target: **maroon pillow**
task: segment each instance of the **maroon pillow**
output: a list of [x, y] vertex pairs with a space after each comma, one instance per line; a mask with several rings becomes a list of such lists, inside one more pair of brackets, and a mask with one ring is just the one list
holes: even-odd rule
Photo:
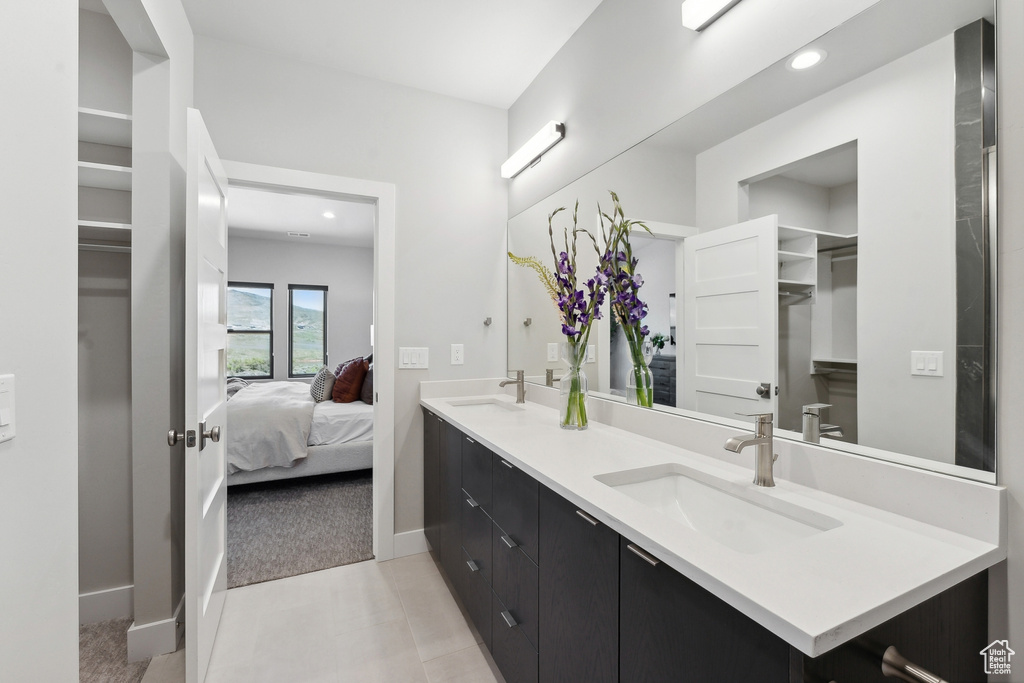
[[360, 395], [360, 400], [369, 405], [373, 404], [374, 395], [373, 388], [373, 364], [370, 362], [365, 376], [363, 380]]
[[348, 403], [359, 399], [364, 378], [366, 374], [368, 365], [361, 357], [345, 364], [335, 382], [332, 392], [332, 401], [339, 403]]

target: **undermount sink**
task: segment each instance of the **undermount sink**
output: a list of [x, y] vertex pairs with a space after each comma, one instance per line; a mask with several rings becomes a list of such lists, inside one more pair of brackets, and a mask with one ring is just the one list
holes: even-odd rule
[[503, 399], [492, 396], [486, 396], [482, 397], [478, 397], [459, 399], [451, 399], [447, 400], [448, 404], [455, 407], [459, 407], [472, 408], [479, 411], [496, 412], [512, 412], [524, 410], [524, 407]]
[[736, 551], [747, 554], [756, 554], [794, 540], [811, 536], [841, 526], [841, 521], [766, 494], [752, 485], [742, 485], [675, 463], [659, 465], [598, 475], [594, 478], [655, 511]]

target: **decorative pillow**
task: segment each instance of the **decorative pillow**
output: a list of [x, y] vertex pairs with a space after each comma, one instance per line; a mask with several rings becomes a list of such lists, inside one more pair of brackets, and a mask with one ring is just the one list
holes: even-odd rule
[[364, 360], [360, 357], [357, 357], [346, 361], [338, 365], [334, 371], [335, 377], [340, 377], [343, 370], [348, 364], [352, 363], [357, 360]]
[[317, 373], [314, 377], [311, 383], [310, 394], [315, 402], [321, 402], [332, 398], [333, 387], [336, 379], [335, 376], [325, 364]]
[[339, 403], [349, 403], [359, 399], [363, 380], [367, 371], [367, 364], [360, 358], [346, 364], [337, 378], [333, 387], [332, 396], [333, 401]]
[[373, 386], [373, 365], [370, 363], [363, 381], [360, 396], [360, 400], [369, 405], [373, 404], [374, 395]]

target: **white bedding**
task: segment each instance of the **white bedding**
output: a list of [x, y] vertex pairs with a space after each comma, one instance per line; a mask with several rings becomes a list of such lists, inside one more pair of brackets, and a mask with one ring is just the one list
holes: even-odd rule
[[308, 441], [309, 446], [336, 444], [369, 440], [373, 438], [373, 407], [361, 401], [355, 401], [351, 403], [335, 403], [329, 400], [315, 404]]

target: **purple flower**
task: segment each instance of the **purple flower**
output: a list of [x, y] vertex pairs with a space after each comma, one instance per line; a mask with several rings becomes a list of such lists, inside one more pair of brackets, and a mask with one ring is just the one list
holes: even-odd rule
[[574, 337], [580, 335], [580, 331], [577, 330], [563, 323], [562, 327], [562, 331], [564, 335], [570, 337]]

